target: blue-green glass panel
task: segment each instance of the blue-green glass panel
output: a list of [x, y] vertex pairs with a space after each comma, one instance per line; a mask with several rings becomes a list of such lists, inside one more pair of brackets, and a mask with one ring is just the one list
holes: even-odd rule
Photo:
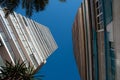
[[99, 80], [98, 76], [99, 74], [99, 72], [98, 68], [99, 70], [98, 65], [98, 57], [97, 44], [97, 34], [94, 28], [92, 29], [93, 31], [93, 58], [94, 68], [94, 72], [95, 80]]
[[104, 11], [105, 17], [104, 15], [105, 19], [105, 25], [109, 24], [112, 20], [112, 0], [103, 0], [104, 2], [103, 6], [104, 4], [103, 9], [104, 7]]

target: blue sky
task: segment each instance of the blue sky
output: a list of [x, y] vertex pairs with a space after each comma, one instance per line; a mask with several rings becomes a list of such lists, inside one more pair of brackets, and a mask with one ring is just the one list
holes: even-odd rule
[[[59, 2], [59, 0], [49, 0], [49, 4], [47, 5], [45, 10], [41, 12], [37, 13], [34, 13], [32, 17], [31, 18], [36, 21], [46, 26], [50, 29], [53, 36], [58, 45], [58, 49], [47, 59], [47, 63], [42, 67], [40, 71], [38, 71], [37, 75], [41, 74], [44, 75], [43, 80], [80, 80], [80, 79], [77, 67], [75, 61], [73, 53], [72, 40], [72, 27], [74, 20], [76, 14], [78, 9], [80, 6], [81, 0], [68, 0], [64, 3]], [[24, 15], [25, 12], [23, 10], [19, 9], [17, 9], [17, 13], [18, 12]]]

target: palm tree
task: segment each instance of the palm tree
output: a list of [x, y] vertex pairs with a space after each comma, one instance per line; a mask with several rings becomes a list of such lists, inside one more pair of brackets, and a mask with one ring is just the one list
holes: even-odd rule
[[[30, 17], [32, 15], [33, 11], [39, 12], [40, 11], [44, 10], [46, 5], [49, 3], [49, 0], [0, 0], [0, 4], [2, 7], [6, 7], [5, 8], [7, 12], [6, 11], [6, 16], [8, 16], [8, 14], [13, 12], [19, 5], [20, 4], [22, 3], [22, 8], [26, 10], [26, 16]], [[65, 2], [67, 0], [58, 0], [61, 2]]]
[[6, 60], [5, 66], [1, 66], [0, 71], [1, 72], [0, 75], [0, 80], [37, 80], [35, 79], [42, 80], [40, 79], [44, 76], [41, 75], [35, 78], [33, 73], [34, 71], [33, 67], [30, 66], [30, 63], [28, 67], [27, 68], [25, 62], [20, 63], [20, 61], [17, 61], [15, 65], [12, 65], [12, 63], [7, 61]]
[[26, 15], [30, 17], [32, 15], [33, 11], [37, 11], [36, 12], [44, 10], [46, 5], [48, 4], [48, 0], [0, 0], [0, 4], [3, 8], [4, 6], [7, 11], [6, 16], [10, 13], [12, 13], [19, 5], [20, 4], [22, 3], [22, 8], [26, 10]]

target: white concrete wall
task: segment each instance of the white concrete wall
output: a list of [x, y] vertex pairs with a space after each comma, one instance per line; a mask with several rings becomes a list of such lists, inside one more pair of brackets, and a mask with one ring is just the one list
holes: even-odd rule
[[120, 0], [113, 0], [113, 33], [115, 45], [116, 61], [116, 65], [117, 63], [116, 68], [116, 80], [120, 80]]
[[112, 22], [108, 24], [107, 27], [107, 32], [109, 32], [109, 41], [113, 42], [113, 22]]

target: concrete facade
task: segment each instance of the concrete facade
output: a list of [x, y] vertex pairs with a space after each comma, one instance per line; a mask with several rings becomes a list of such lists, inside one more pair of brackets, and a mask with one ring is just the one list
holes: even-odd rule
[[83, 80], [87, 80], [87, 69], [86, 65], [87, 67], [86, 62], [86, 50], [85, 45], [86, 47], [85, 42], [85, 34], [83, 20], [83, 12], [82, 8], [79, 8], [78, 12], [76, 16], [76, 18], [74, 22], [72, 31], [73, 33], [73, 39], [74, 51], [77, 65], [78, 65], [79, 72], [81, 76], [81, 79]]
[[81, 8], [79, 8], [78, 12], [75, 19], [73, 27], [73, 41], [74, 49], [74, 53], [76, 60], [76, 64], [77, 62], [78, 67], [81, 77], [82, 80], [93, 80], [93, 76], [92, 67], [93, 67], [92, 60], [92, 39], [91, 26], [89, 12], [89, 7], [88, 9], [89, 3], [88, 1], [84, 1], [82, 5], [81, 3]]
[[115, 48], [116, 60], [116, 79], [114, 80], [119, 80], [120, 78], [120, 34], [119, 36], [120, 32], [120, 0], [113, 0], [113, 8], [112, 6], [113, 10], [113, 35]]

